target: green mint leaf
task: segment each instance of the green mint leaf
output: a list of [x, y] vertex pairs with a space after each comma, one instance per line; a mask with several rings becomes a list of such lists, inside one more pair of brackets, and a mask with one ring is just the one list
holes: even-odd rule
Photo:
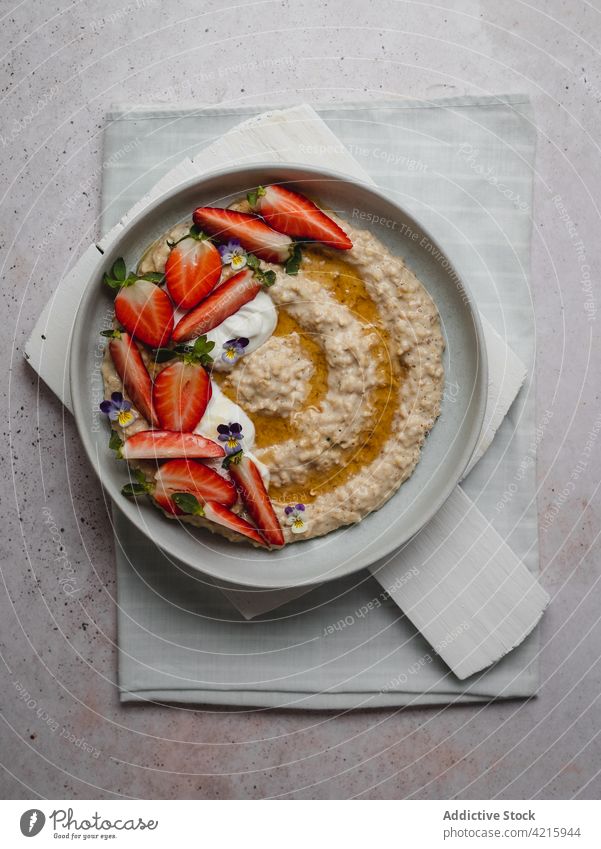
[[127, 275], [127, 270], [126, 265], [124, 259], [121, 257], [115, 261], [111, 270], [111, 274], [114, 280], [121, 282], [125, 280]]
[[294, 246], [292, 255], [285, 264], [285, 270], [287, 274], [293, 276], [297, 274], [301, 265], [302, 259], [302, 250], [300, 244], [296, 243]]
[[121, 494], [129, 498], [134, 498], [147, 492], [147, 486], [139, 483], [129, 483], [124, 486], [121, 491]]
[[106, 338], [111, 338], [118, 339], [121, 335], [121, 331], [117, 329], [108, 329], [106, 330], [100, 331], [100, 335]]
[[261, 185], [257, 189], [247, 193], [247, 199], [250, 206], [254, 209], [258, 202], [259, 198], [265, 195], [265, 190]]
[[158, 283], [162, 283], [164, 277], [164, 273], [158, 272], [147, 272], [136, 278], [139, 279], [143, 279], [152, 282]]
[[226, 456], [222, 462], [222, 468], [228, 470], [231, 464], [238, 465], [243, 457], [243, 450], [241, 449], [231, 455]]
[[258, 258], [252, 253], [247, 253], [247, 267], [253, 270], [260, 270], [260, 263]]
[[123, 445], [123, 442], [120, 437], [118, 433], [114, 430], [112, 430], [109, 442], [109, 449], [117, 451], [119, 453]]
[[163, 347], [162, 348], [153, 349], [152, 355], [155, 363], [161, 363], [166, 362], [172, 359], [177, 356], [177, 350]]
[[269, 270], [264, 272], [260, 272], [259, 277], [262, 284], [267, 288], [275, 284], [276, 280], [276, 275], [273, 270]]
[[213, 359], [210, 353], [215, 346], [214, 342], [207, 339], [206, 334], [197, 338], [193, 346], [183, 344], [175, 346], [175, 351], [182, 356], [188, 361], [194, 363], [199, 363], [204, 366], [212, 365]]
[[174, 493], [171, 497], [180, 510], [186, 514], [204, 516], [204, 510], [196, 497], [189, 493], [181, 492], [179, 493]]
[[111, 288], [111, 289], [116, 290], [121, 288], [122, 282], [113, 278], [109, 276], [109, 274], [105, 272], [103, 276], [103, 283]]

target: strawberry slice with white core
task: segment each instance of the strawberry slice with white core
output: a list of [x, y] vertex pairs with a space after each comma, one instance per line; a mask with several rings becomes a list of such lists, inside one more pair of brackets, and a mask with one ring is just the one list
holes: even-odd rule
[[268, 262], [285, 262], [291, 257], [293, 250], [292, 240], [287, 236], [273, 229], [259, 217], [255, 215], [221, 208], [209, 207], [198, 207], [193, 214], [193, 219], [196, 226], [201, 230], [210, 234], [220, 241], [225, 242], [231, 239], [237, 239], [245, 250], [253, 253], [258, 257]]
[[140, 431], [128, 438], [119, 450], [119, 456], [124, 460], [143, 459], [200, 458], [217, 458], [225, 456], [225, 451], [221, 445], [198, 434], [190, 433], [177, 433], [170, 431], [152, 430]]
[[131, 335], [142, 342], [153, 347], [158, 347], [167, 343], [171, 335], [174, 323], [172, 303], [167, 293], [156, 285], [162, 278], [162, 274], [154, 273], [139, 276], [134, 273], [127, 274], [125, 261], [120, 257], [113, 265], [110, 272], [105, 273], [103, 280], [112, 290], [118, 290], [115, 300], [115, 314], [118, 320]]
[[181, 309], [188, 310], [195, 306], [212, 291], [219, 281], [222, 270], [222, 262], [218, 249], [201, 234], [197, 234], [192, 227], [190, 234], [184, 237], [173, 246], [165, 264], [165, 276], [167, 288], [176, 306]]
[[214, 501], [227, 507], [232, 507], [237, 501], [236, 488], [232, 482], [223, 477], [217, 472], [197, 460], [167, 460], [156, 473], [156, 490], [170, 494], [177, 492], [188, 492], [197, 497], [201, 504], [207, 501]]
[[247, 456], [243, 454], [232, 455], [232, 457], [228, 464], [229, 473], [237, 488], [248, 512], [260, 533], [271, 546], [282, 547], [285, 543], [284, 536], [259, 470], [253, 461]]
[[248, 198], [252, 206], [272, 228], [295, 239], [304, 239], [322, 243], [340, 250], [349, 250], [354, 246], [342, 228], [305, 196], [278, 185], [271, 185], [264, 188], [260, 187], [254, 192], [249, 193]]
[[206, 502], [201, 505], [193, 494], [183, 493], [176, 493], [171, 496], [180, 511], [188, 515], [197, 515], [229, 529], [250, 539], [262, 546], [266, 547], [266, 542], [256, 529], [247, 521], [219, 503], [215, 502]]
[[203, 366], [197, 363], [179, 361], [168, 366], [159, 373], [154, 382], [152, 399], [154, 408], [162, 428], [169, 431], [193, 432], [203, 415], [211, 398], [212, 390], [210, 378]]
[[143, 279], [140, 279], [120, 290], [115, 299], [115, 314], [119, 322], [134, 336], [142, 342], [153, 347], [159, 347], [169, 340], [174, 324], [172, 304], [167, 294], [153, 282]]
[[152, 406], [152, 382], [136, 343], [128, 333], [116, 330], [112, 332], [109, 347], [110, 356], [127, 394], [138, 411], [155, 428], [159, 423]]
[[215, 328], [227, 318], [235, 313], [245, 304], [253, 300], [262, 288], [261, 278], [251, 269], [247, 268], [231, 277], [224, 283], [218, 287], [201, 303], [182, 318], [176, 326], [171, 338], [176, 342], [190, 340]]
[[208, 341], [204, 335], [195, 340], [193, 345], [176, 345], [173, 349], [159, 348], [154, 352], [155, 362], [160, 363], [176, 358], [176, 362], [163, 369], [155, 379], [152, 396], [154, 409], [163, 430], [190, 432], [196, 428], [206, 409], [212, 394], [212, 385], [206, 369], [213, 362], [211, 352], [215, 343]]

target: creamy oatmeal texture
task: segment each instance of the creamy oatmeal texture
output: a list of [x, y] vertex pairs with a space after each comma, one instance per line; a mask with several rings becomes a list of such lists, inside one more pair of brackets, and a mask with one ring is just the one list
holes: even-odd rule
[[[353, 241], [353, 250], [344, 252], [315, 247], [307, 248], [298, 276], [287, 275], [281, 266], [262, 264], [276, 271], [276, 282], [267, 292], [277, 308], [277, 323], [272, 335], [230, 368], [213, 372], [213, 377], [231, 406], [228, 412], [243, 410], [255, 425], [254, 443], [244, 443], [269, 471], [269, 493], [284, 530], [286, 543], [322, 535], [342, 526], [358, 522], [390, 498], [415, 469], [424, 440], [439, 414], [444, 377], [442, 362], [443, 342], [436, 306], [413, 273], [371, 233], [338, 220]], [[166, 239], [181, 237], [189, 225], [179, 225], [147, 251], [140, 264], [140, 271], [162, 271], [168, 254]], [[305, 504], [307, 529], [302, 535], [293, 535], [285, 523], [284, 506], [299, 502]], [[122, 387], [109, 359], [103, 364], [107, 394]], [[144, 420], [135, 422], [124, 435], [146, 427]], [[211, 530], [239, 540], [223, 528], [212, 525]], [[205, 526], [205, 521], [184, 517]]]

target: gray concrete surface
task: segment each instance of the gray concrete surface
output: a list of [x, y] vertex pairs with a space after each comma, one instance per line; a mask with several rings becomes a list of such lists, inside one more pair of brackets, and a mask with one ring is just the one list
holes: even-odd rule
[[[2, 633], [1, 794], [6, 797], [294, 798], [530, 798], [597, 798], [601, 789], [599, 567], [600, 469], [599, 320], [589, 320], [591, 301], [599, 308], [599, 231], [601, 95], [601, 8], [597, 0], [404, 2], [348, 0], [240, 3], [143, 0], [49, 4], [27, 0], [13, 9], [3, 4], [1, 90], [3, 399], [7, 406], [2, 457]], [[101, 492], [83, 456], [72, 421], [22, 360], [22, 345], [63, 270], [97, 234], [104, 112], [113, 101], [230, 103], [326, 101], [400, 95], [421, 98], [525, 91], [532, 95], [539, 134], [532, 273], [537, 326], [539, 419], [553, 411], [539, 447], [542, 579], [554, 600], [543, 622], [542, 685], [537, 699], [475, 707], [349, 713], [345, 715], [119, 707], [116, 691], [114, 568], [110, 529]], [[58, 565], [63, 554], [72, 565], [79, 592], [69, 596]], [[589, 273], [596, 292], [585, 292]]]

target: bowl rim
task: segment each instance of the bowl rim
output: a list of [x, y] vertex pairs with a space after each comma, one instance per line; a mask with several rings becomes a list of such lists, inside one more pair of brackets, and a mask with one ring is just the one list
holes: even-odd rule
[[147, 217], [151, 216], [157, 208], [197, 185], [253, 170], [284, 170], [292, 176], [280, 182], [294, 182], [294, 171], [305, 177], [309, 174], [318, 179], [357, 185], [380, 200], [395, 207], [401, 216], [416, 226], [445, 260], [449, 273], [453, 275], [462, 292], [462, 297], [468, 308], [474, 327], [477, 345], [476, 379], [471, 393], [480, 397], [478, 409], [472, 414], [473, 426], [456, 465], [459, 471], [449, 479], [432, 500], [428, 509], [409, 525], [402, 538], [387, 546], [386, 552], [378, 554], [375, 560], [366, 552], [354, 559], [348, 570], [325, 575], [317, 581], [313, 578], [288, 580], [276, 585], [263, 580], [247, 581], [243, 572], [239, 578], [215, 573], [178, 554], [174, 554], [151, 534], [146, 523], [134, 521], [103, 478], [95, 446], [85, 426], [83, 394], [79, 388], [75, 352], [81, 349], [84, 336], [89, 336], [81, 317], [94, 293], [92, 280], [96, 279], [106, 264], [102, 242], [112, 231], [114, 226], [95, 244], [98, 249], [98, 261], [87, 274], [87, 279], [72, 326], [69, 341], [69, 379], [73, 411], [78, 434], [90, 463], [114, 505], [139, 531], [173, 559], [183, 564], [197, 574], [209, 576], [212, 581], [243, 588], [266, 590], [316, 586], [357, 572], [390, 557], [395, 551], [399, 550], [431, 520], [445, 503], [461, 480], [479, 442], [484, 422], [488, 395], [488, 355], [480, 313], [471, 290], [439, 242], [422, 222], [376, 185], [345, 173], [295, 162], [265, 160], [220, 168], [189, 177], [144, 203], [144, 197], [139, 200], [143, 206], [124, 222], [116, 236], [106, 248], [111, 251], [137, 226]]

